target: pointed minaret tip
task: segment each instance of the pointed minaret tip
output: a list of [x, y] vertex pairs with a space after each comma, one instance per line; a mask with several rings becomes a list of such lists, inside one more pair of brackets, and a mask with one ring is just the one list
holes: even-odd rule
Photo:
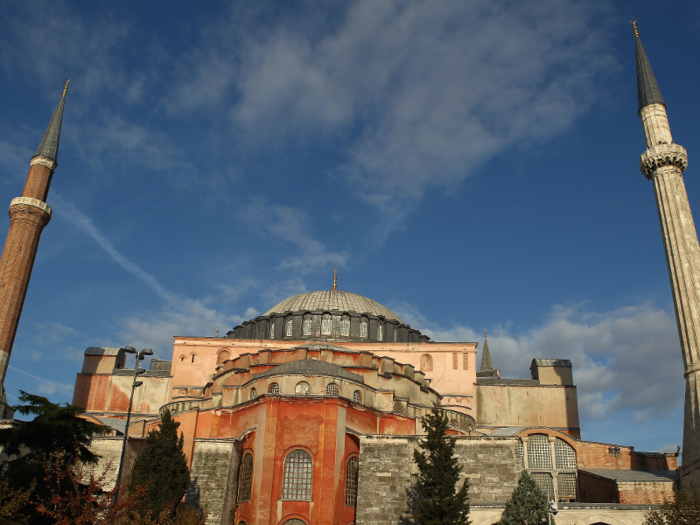
[[636, 53], [636, 66], [638, 90], [638, 113], [645, 107], [652, 104], [658, 103], [666, 106], [654, 74], [641, 42], [636, 25], [636, 21], [633, 21], [633, 25], [635, 37]]
[[58, 154], [62, 121], [66, 95], [68, 90], [69, 81], [67, 78], [63, 90], [62, 96], [43, 137], [35, 153], [34, 157], [43, 156], [56, 162]]
[[334, 269], [333, 272], [334, 272], [333, 281], [333, 286], [332, 290], [335, 291], [337, 290], [337, 269]]
[[481, 364], [479, 372], [485, 372], [494, 370], [493, 365], [490, 354], [487, 338], [487, 333], [484, 329], [484, 345], [483, 347]]

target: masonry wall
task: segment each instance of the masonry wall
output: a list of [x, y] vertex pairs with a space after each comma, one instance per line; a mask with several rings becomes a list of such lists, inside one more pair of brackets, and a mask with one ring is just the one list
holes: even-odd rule
[[618, 482], [619, 500], [620, 503], [644, 503], [657, 504], [666, 500], [674, 500], [673, 482], [664, 483], [654, 482]]
[[[107, 436], [93, 438], [90, 450], [100, 457], [99, 461], [97, 465], [85, 467], [84, 475], [88, 478], [91, 474], [97, 479], [102, 479], [103, 490], [107, 491], [112, 490], [116, 481], [123, 442], [123, 437], [118, 437]], [[137, 455], [142, 451], [145, 444], [145, 439], [141, 438], [129, 438], [126, 447], [122, 472], [122, 485], [128, 485]]]
[[[359, 474], [356, 525], [397, 525], [408, 510], [407, 492], [412, 482], [412, 476], [418, 473], [412, 458], [412, 452], [417, 447], [418, 437], [366, 436], [360, 439]], [[456, 451], [464, 473], [470, 480], [470, 502], [475, 503], [491, 504], [507, 501], [516, 485], [520, 472], [518, 463], [516, 438], [458, 437]]]

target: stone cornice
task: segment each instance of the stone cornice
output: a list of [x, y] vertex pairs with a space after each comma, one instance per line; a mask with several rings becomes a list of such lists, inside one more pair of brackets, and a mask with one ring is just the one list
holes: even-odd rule
[[50, 218], [52, 214], [52, 209], [44, 202], [37, 199], [32, 198], [28, 197], [18, 197], [11, 200], [10, 208], [17, 205], [26, 205], [34, 207], [39, 209], [47, 213]]
[[30, 166], [41, 165], [46, 167], [53, 171], [54, 171], [57, 166], [57, 162], [47, 157], [39, 155], [32, 158], [30, 162]]
[[681, 146], [677, 144], [660, 144], [649, 149], [642, 154], [639, 160], [641, 172], [650, 180], [656, 170], [663, 167], [677, 167], [682, 173], [687, 167], [688, 163], [686, 150]]

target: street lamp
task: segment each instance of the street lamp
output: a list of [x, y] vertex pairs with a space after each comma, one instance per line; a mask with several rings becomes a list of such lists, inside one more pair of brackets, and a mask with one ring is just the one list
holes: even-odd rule
[[131, 346], [127, 346], [120, 349], [129, 354], [136, 354], [136, 360], [132, 385], [123, 440], [115, 488], [114, 502], [116, 503], [118, 500], [123, 463], [128, 435], [131, 411], [135, 388], [140, 386], [144, 383], [136, 380], [138, 375], [145, 373], [145, 369], [139, 368], [139, 361], [144, 360], [146, 356], [154, 355], [152, 349], [145, 349], [138, 351]]

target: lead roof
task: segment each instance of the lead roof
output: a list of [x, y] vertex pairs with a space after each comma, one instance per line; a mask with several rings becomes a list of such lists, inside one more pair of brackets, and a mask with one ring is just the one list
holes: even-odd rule
[[41, 141], [34, 156], [43, 156], [57, 162], [62, 121], [65, 102], [65, 92], [64, 92]]
[[665, 106], [664, 100], [646, 54], [639, 37], [635, 35], [636, 47], [636, 60], [637, 74], [638, 96], [638, 111], [641, 112], [642, 108], [655, 103], [659, 103]]

